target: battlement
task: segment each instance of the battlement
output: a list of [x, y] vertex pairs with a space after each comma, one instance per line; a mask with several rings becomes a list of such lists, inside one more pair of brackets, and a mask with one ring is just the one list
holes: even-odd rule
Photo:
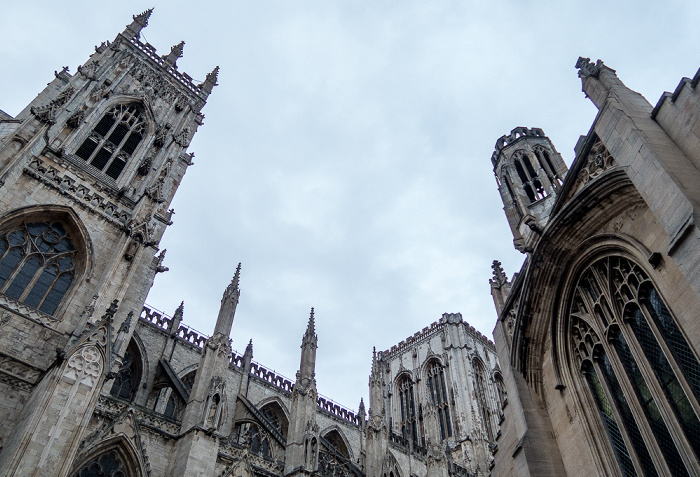
[[149, 43], [143, 43], [136, 37], [128, 39], [128, 43], [144, 55], [152, 62], [159, 66], [182, 86], [202, 101], [206, 101], [208, 94], [202, 87], [202, 85], [197, 85], [191, 76], [178, 70], [176, 64], [170, 64], [165, 57], [159, 56], [156, 52], [156, 48]]
[[462, 323], [465, 327], [469, 335], [481, 342], [495, 352], [495, 346], [493, 342], [480, 332], [463, 320], [461, 313], [443, 313], [441, 319], [424, 328], [420, 331], [393, 346], [389, 349], [379, 353], [379, 360], [386, 360], [402, 353], [414, 346], [425, 341], [434, 336], [443, 329], [446, 324]]
[[[265, 367], [257, 362], [251, 361], [250, 375], [260, 381], [281, 391], [290, 396], [295, 384], [289, 379], [278, 373]], [[332, 399], [318, 394], [317, 405], [322, 412], [356, 426], [360, 426], [360, 417], [354, 412], [336, 403]], [[144, 321], [166, 332], [171, 333], [175, 322], [172, 317], [145, 304], [139, 318]], [[204, 346], [208, 336], [180, 322], [176, 333], [176, 337], [200, 349]], [[244, 365], [244, 356], [232, 350], [229, 360], [230, 367], [242, 369]]]
[[500, 152], [505, 148], [512, 145], [521, 139], [527, 137], [536, 137], [545, 138], [546, 136], [541, 128], [537, 128], [517, 127], [512, 130], [510, 134], [501, 136], [496, 142], [495, 146], [495, 150], [492, 156], [492, 163], [495, 169], [498, 162]]

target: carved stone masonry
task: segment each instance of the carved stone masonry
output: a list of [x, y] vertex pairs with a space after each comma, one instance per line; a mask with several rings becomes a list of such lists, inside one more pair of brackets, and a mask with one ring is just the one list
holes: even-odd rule
[[44, 106], [36, 107], [31, 107], [31, 112], [42, 122], [49, 124], [55, 124], [56, 112], [68, 102], [75, 92], [74, 88], [69, 86], [54, 99]]
[[590, 58], [579, 57], [576, 63], [575, 67], [579, 70], [578, 75], [580, 78], [584, 78], [591, 77], [597, 78], [599, 74], [601, 66], [603, 64], [601, 60], [597, 60], [595, 64], [591, 62]]
[[507, 282], [507, 277], [501, 265], [501, 262], [495, 259], [492, 264], [493, 278], [488, 281], [493, 287], [499, 288]]

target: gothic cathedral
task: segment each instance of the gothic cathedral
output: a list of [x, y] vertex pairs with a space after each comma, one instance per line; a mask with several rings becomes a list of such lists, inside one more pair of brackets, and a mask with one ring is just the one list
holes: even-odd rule
[[498, 314], [494, 335], [508, 397], [492, 473], [498, 476], [700, 476], [700, 252], [700, 90], [700, 70], [693, 79], [683, 78], [673, 93], [664, 93], [656, 106], [625, 86], [610, 67], [581, 57], [576, 64], [584, 91], [599, 111], [589, 133], [579, 139], [571, 169], [567, 169], [558, 152], [540, 129], [518, 128], [498, 140], [491, 160], [516, 248], [526, 254], [525, 264], [510, 281], [495, 261], [491, 290]]
[[167, 270], [159, 243], [172, 217], [170, 203], [191, 161], [187, 148], [203, 117], [201, 111], [217, 82], [218, 67], [199, 85], [177, 67], [185, 44], [179, 43], [163, 56], [140, 38], [151, 14], [150, 10], [138, 15], [114, 41], [102, 43], [73, 76], [65, 68], [16, 118], [0, 111], [0, 475], [92, 477], [201, 476], [233, 477], [330, 476], [407, 477], [487, 476], [494, 465], [507, 391], [494, 344], [462, 320], [460, 313], [448, 314], [397, 345], [372, 357], [369, 409], [361, 402], [356, 414], [317, 394], [315, 373], [317, 339], [313, 308], [303, 338], [297, 379], [292, 382], [253, 361], [252, 342], [241, 356], [232, 352], [230, 336], [240, 293], [240, 264], [224, 293], [212, 337], [203, 336], [185, 325], [182, 305], [170, 317], [143, 305], [156, 274]]

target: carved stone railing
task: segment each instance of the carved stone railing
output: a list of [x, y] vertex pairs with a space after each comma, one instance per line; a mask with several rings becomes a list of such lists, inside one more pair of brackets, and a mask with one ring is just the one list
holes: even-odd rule
[[148, 43], [143, 43], [136, 37], [130, 39], [130, 43], [147, 56], [154, 62], [162, 67], [170, 73], [178, 82], [180, 84], [193, 93], [202, 100], [206, 100], [207, 96], [188, 74], [178, 71], [175, 67], [167, 65], [164, 59], [156, 53], [156, 48]]
[[[164, 330], [169, 331], [172, 325], [172, 318], [157, 310], [145, 304], [141, 313], [140, 318], [151, 323]], [[208, 337], [202, 333], [180, 322], [176, 335], [177, 337], [194, 345], [200, 348], [202, 348]]]
[[291, 393], [293, 389], [293, 383], [289, 379], [270, 370], [255, 362], [251, 362], [250, 374], [268, 384], [288, 393]]
[[147, 321], [157, 326], [162, 329], [167, 330], [169, 329], [172, 318], [148, 306], [144, 306], [142, 310], [140, 315], [140, 319]]
[[[294, 385], [291, 380], [275, 372], [252, 360], [249, 374], [266, 384], [278, 389], [284, 393], [291, 395]], [[350, 410], [336, 403], [329, 398], [319, 395], [317, 402], [319, 409], [333, 417], [340, 419], [356, 426], [360, 426], [360, 417]], [[173, 318], [145, 304], [140, 315], [141, 319], [165, 331], [169, 331], [173, 322]], [[209, 337], [181, 323], [178, 327], [177, 337], [201, 349]], [[229, 367], [244, 368], [244, 359], [242, 355], [233, 350], [229, 359]]]
[[319, 395], [317, 402], [318, 407], [322, 410], [334, 416], [350, 423], [356, 426], [360, 426], [360, 417], [350, 410], [345, 408], [326, 397]]
[[389, 444], [407, 453], [411, 453], [418, 456], [425, 457], [427, 454], [427, 449], [425, 446], [412, 442], [408, 439], [390, 430], [389, 435]]

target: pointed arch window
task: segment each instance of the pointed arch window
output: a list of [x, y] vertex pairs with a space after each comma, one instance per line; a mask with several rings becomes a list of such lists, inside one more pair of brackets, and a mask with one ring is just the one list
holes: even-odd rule
[[0, 234], [0, 292], [8, 296], [50, 315], [54, 314], [74, 279], [77, 252], [69, 234], [61, 222], [35, 222], [33, 223], [24, 223]]
[[412, 441], [414, 445], [419, 445], [420, 442], [418, 426], [418, 420], [417, 416], [413, 382], [409, 375], [405, 375], [400, 378], [398, 384], [401, 419], [401, 433], [403, 439]]
[[113, 179], [117, 179], [136, 149], [143, 139], [146, 133], [146, 123], [137, 104], [120, 104], [113, 107], [106, 113], [76, 151], [75, 154], [89, 164]]
[[110, 390], [111, 395], [119, 398], [131, 401], [134, 397], [138, 388], [141, 378], [141, 370], [140, 355], [136, 347], [132, 341], [129, 345], [123, 359], [123, 362]]
[[73, 474], [73, 477], [127, 477], [132, 474], [128, 472], [123, 459], [115, 449], [97, 456], [82, 466], [78, 471]]
[[479, 410], [482, 418], [489, 441], [494, 441], [494, 433], [490, 416], [487, 396], [488, 396], [486, 387], [485, 374], [483, 366], [479, 360], [475, 359], [473, 364], [475, 376], [475, 380]]
[[[700, 455], [700, 404], [698, 400], [697, 381], [700, 371], [698, 359], [657, 290], [643, 269], [628, 258], [612, 255], [598, 259], [580, 275], [573, 293], [570, 312], [570, 346], [597, 407], [610, 444], [623, 475], [639, 475], [652, 476], [668, 474], [685, 477], [693, 472], [693, 463]], [[597, 336], [607, 336], [607, 341], [600, 341]], [[652, 453], [660, 457], [656, 462], [651, 458]]]
[[436, 406], [438, 413], [438, 418], [442, 440], [446, 439], [453, 434], [450, 416], [450, 407], [447, 392], [444, 369], [437, 360], [433, 360], [429, 365], [427, 370], [428, 382], [428, 390], [432, 403]]

